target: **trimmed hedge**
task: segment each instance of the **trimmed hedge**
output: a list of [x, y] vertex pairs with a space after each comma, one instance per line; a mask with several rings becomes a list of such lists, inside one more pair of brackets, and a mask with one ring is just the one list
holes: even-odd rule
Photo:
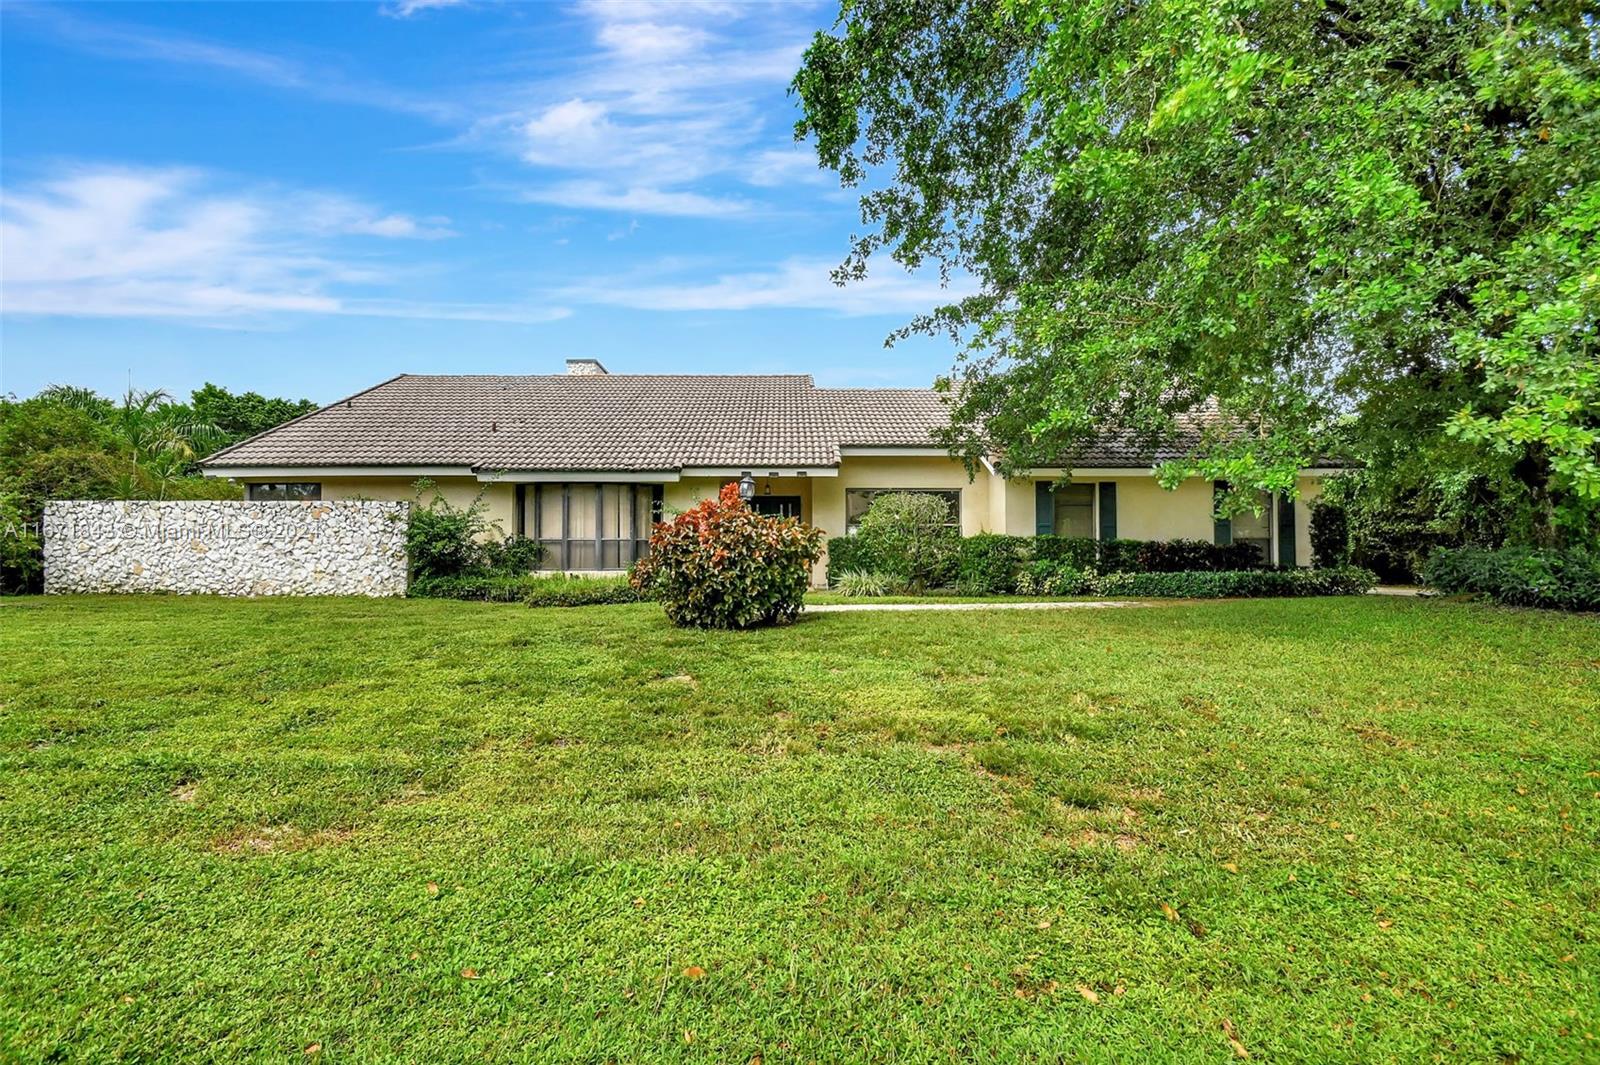
[[1421, 574], [1426, 585], [1441, 592], [1483, 595], [1508, 605], [1587, 611], [1600, 610], [1600, 553], [1582, 548], [1566, 550], [1523, 548], [1506, 548], [1498, 550], [1437, 548], [1429, 555]]
[[1018, 577], [1018, 590], [1024, 594], [1151, 597], [1166, 598], [1283, 597], [1366, 594], [1376, 583], [1376, 576], [1369, 571], [1350, 566], [1321, 569], [1302, 569], [1159, 572], [1121, 572], [1101, 574], [1063, 564], [1044, 561], [1030, 564]]
[[1092, 581], [1093, 594], [1101, 596], [1123, 596], [1197, 598], [1240, 597], [1292, 597], [1366, 594], [1377, 582], [1376, 575], [1359, 567], [1347, 566], [1322, 569], [1302, 569], [1298, 568], [1164, 573], [1115, 573], [1095, 576]]
[[[1022, 590], [1019, 580], [1034, 566], [1047, 566], [1036, 573], [1035, 585], [1046, 575], [1087, 571], [1091, 574], [1257, 570], [1264, 567], [1254, 548], [1246, 544], [1219, 545], [1197, 540], [1145, 541], [1122, 539], [1099, 541], [1094, 539], [1050, 536], [1029, 537], [981, 534], [962, 539], [958, 556], [957, 589], [964, 594], [979, 595], [1009, 594]], [[830, 543], [830, 572], [835, 550], [836, 541]], [[859, 556], [846, 554], [854, 564]]]
[[513, 574], [480, 574], [439, 577], [421, 577], [412, 581], [408, 593], [411, 597], [452, 599], [491, 602], [522, 602], [529, 606], [579, 606], [639, 602], [645, 597], [632, 588], [624, 577], [571, 577], [560, 575]]
[[[962, 538], [957, 555], [957, 588], [964, 595], [987, 595], [1008, 594], [1015, 591], [1017, 577], [1024, 564], [1031, 556], [1033, 538], [984, 533]], [[832, 548], [830, 543], [830, 574], [832, 570]]]
[[528, 580], [523, 601], [528, 607], [574, 607], [642, 602], [652, 597], [634, 588], [627, 577], [577, 577], [547, 576]]
[[829, 538], [826, 543], [830, 586], [836, 581], [837, 575], [849, 571], [874, 572], [869, 554], [855, 536], [841, 535]]
[[[1100, 565], [1100, 542], [1091, 538], [1077, 538], [1048, 535], [1025, 539], [1031, 540], [1030, 559], [1054, 562], [1077, 569], [1093, 569]], [[1108, 545], [1120, 541], [1107, 541]]]

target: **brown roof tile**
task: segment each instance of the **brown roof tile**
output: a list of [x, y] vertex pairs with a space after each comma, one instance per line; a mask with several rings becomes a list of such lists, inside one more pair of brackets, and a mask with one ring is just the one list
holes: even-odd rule
[[[837, 466], [841, 447], [938, 447], [935, 433], [948, 420], [945, 397], [931, 389], [818, 389], [809, 375], [402, 375], [211, 455], [202, 465], [220, 474], [233, 467], [294, 466], [462, 466], [480, 470], [673, 471], [688, 467], [798, 468]], [[1062, 461], [1062, 465], [1143, 466], [1180, 455], [1196, 442], [1199, 418], [1177, 440], [1159, 448], [1110, 432]]]
[[931, 428], [943, 422], [943, 404], [932, 390], [817, 390], [808, 375], [617, 375], [445, 376], [403, 375], [212, 455], [204, 464], [215, 471], [237, 466], [440, 465], [513, 470], [666, 471], [697, 466], [805, 467], [837, 465], [840, 445], [932, 446]]

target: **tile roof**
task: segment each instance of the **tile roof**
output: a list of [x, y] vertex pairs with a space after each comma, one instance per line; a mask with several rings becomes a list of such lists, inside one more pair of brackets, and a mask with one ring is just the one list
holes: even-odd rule
[[786, 468], [837, 465], [840, 446], [935, 446], [930, 433], [945, 420], [943, 400], [930, 389], [817, 389], [808, 375], [564, 375], [442, 376], [402, 375], [212, 455], [203, 465], [218, 471], [237, 466], [462, 466], [490, 470], [672, 471], [687, 467], [731, 466]]
[[[218, 452], [202, 463], [219, 474], [232, 467], [457, 466], [480, 470], [668, 472], [688, 467], [797, 468], [836, 466], [843, 447], [937, 447], [935, 433], [948, 419], [945, 398], [931, 389], [818, 389], [809, 375], [601, 375], [402, 375]], [[1140, 467], [1181, 455], [1199, 428], [1198, 420], [1169, 445], [1155, 448], [1130, 436], [1109, 433], [1079, 450], [1061, 464]]]

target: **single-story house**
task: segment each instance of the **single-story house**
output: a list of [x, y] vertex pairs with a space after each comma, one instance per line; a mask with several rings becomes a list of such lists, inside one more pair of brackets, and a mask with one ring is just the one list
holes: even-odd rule
[[[216, 453], [202, 463], [205, 474], [243, 482], [250, 499], [414, 499], [416, 480], [427, 477], [455, 505], [483, 498], [489, 516], [506, 535], [534, 538], [545, 544], [547, 568], [574, 571], [623, 570], [646, 550], [652, 516], [688, 508], [732, 480], [755, 479], [757, 511], [796, 516], [833, 537], [851, 532], [877, 493], [908, 489], [944, 496], [962, 533], [993, 532], [1159, 540], [1178, 538], [1251, 542], [1275, 565], [1310, 564], [1308, 507], [1328, 470], [1305, 470], [1296, 500], [1263, 497], [1261, 512], [1214, 521], [1212, 483], [1192, 479], [1171, 492], [1158, 486], [1153, 467], [1177, 452], [1147, 450], [1113, 437], [1087, 446], [1065, 464], [1004, 478], [987, 465], [973, 478], [935, 439], [948, 414], [943, 397], [932, 389], [818, 388], [808, 375], [611, 375], [595, 360], [573, 359], [561, 375], [401, 375]], [[825, 580], [825, 558], [814, 579]]]

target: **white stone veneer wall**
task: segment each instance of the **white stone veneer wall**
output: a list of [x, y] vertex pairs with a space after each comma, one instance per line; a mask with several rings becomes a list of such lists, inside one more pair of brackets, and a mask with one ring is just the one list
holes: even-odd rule
[[402, 502], [350, 501], [266, 502], [207, 501], [65, 501], [46, 504], [43, 526], [46, 593], [157, 592], [243, 596], [280, 595], [337, 595], [402, 596], [407, 590], [406, 534], [410, 504]]

